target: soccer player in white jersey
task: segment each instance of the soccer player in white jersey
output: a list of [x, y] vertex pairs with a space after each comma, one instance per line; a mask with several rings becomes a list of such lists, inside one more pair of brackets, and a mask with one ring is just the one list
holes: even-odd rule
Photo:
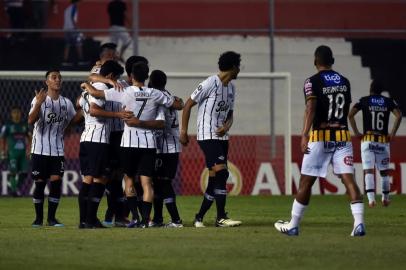
[[[79, 201], [80, 219], [79, 228], [97, 228], [102, 227], [97, 217], [97, 210], [101, 199], [105, 190], [105, 185], [110, 175], [109, 171], [111, 168], [109, 164], [110, 156], [109, 149], [111, 126], [108, 120], [115, 118], [127, 119], [133, 116], [133, 113], [122, 110], [118, 111], [113, 111], [111, 102], [107, 102], [103, 99], [97, 99], [91, 96], [87, 92], [83, 92], [79, 101], [79, 105], [82, 109], [85, 117], [85, 127], [80, 140], [80, 154], [81, 172], [84, 177], [78, 200]], [[124, 70], [117, 62], [111, 60], [104, 63], [100, 70], [100, 75], [115, 80], [122, 74]], [[93, 86], [100, 91], [109, 89], [110, 87], [103, 83], [94, 83]]]
[[350, 206], [354, 221], [351, 236], [365, 236], [364, 215], [364, 206], [359, 188], [354, 178], [353, 153], [351, 138], [348, 128], [347, 118], [351, 101], [351, 88], [348, 79], [332, 69], [334, 62], [332, 50], [328, 46], [322, 45], [315, 50], [314, 64], [318, 72], [305, 81], [303, 90], [306, 108], [304, 114], [304, 119], [301, 142], [301, 149], [304, 154], [302, 163], [299, 187], [292, 206], [290, 222], [278, 220], [274, 225], [277, 230], [289, 236], [297, 236], [299, 232], [299, 224], [310, 201], [312, 187], [318, 177], [326, 177], [328, 164], [332, 164], [334, 173], [340, 177], [342, 182], [345, 186], [350, 200]]
[[31, 148], [32, 172], [31, 172], [35, 185], [33, 200], [35, 208], [36, 217], [32, 225], [34, 227], [40, 227], [43, 223], [43, 215], [44, 191], [47, 179], [50, 179], [50, 191], [48, 199], [48, 214], [47, 225], [50, 226], [60, 227], [64, 225], [56, 219], [55, 215], [61, 196], [61, 190], [62, 178], [64, 171], [64, 132], [66, 127], [78, 119], [74, 106], [70, 100], [60, 95], [62, 83], [62, 78], [59, 70], [49, 70], [46, 74], [46, 82], [47, 90], [43, 89], [36, 91], [36, 95], [32, 101], [28, 119], [28, 124], [34, 124], [34, 128]]
[[[164, 226], [170, 228], [178, 228], [183, 227], [182, 221], [180, 218], [176, 202], [176, 196], [172, 184], [172, 179], [174, 179], [176, 175], [179, 159], [179, 154], [181, 151], [181, 145], [179, 141], [179, 128], [178, 115], [177, 110], [160, 107], [164, 110], [165, 120], [165, 128], [162, 130], [156, 130], [155, 135], [157, 143], [157, 153], [155, 167], [155, 173], [153, 179], [154, 197], [154, 201], [153, 205], [154, 209], [154, 215], [152, 220], [150, 223], [150, 227], [159, 227]], [[148, 87], [154, 88], [163, 92], [165, 96], [172, 97], [171, 93], [165, 89], [167, 78], [165, 73], [160, 70], [153, 70], [150, 75]], [[164, 225], [163, 220], [163, 206], [164, 202], [171, 218], [170, 222]]]
[[237, 78], [239, 72], [241, 59], [240, 54], [230, 51], [221, 54], [218, 63], [219, 70], [219, 74], [211, 76], [204, 81], [200, 83], [198, 87], [187, 101], [182, 116], [182, 124], [180, 132], [180, 142], [185, 146], [189, 143], [188, 132], [188, 127], [190, 115], [192, 107], [198, 104], [197, 134], [197, 138], [199, 145], [205, 156], [206, 165], [209, 170], [209, 179], [200, 210], [195, 216], [194, 227], [204, 227], [203, 218], [215, 199], [217, 208], [217, 216], [215, 225], [219, 227], [231, 227], [240, 225], [241, 221], [233, 220], [228, 217], [225, 211], [226, 197], [227, 193], [226, 184], [229, 175], [227, 167], [228, 145], [228, 133], [233, 121], [233, 114], [235, 94], [235, 87], [231, 81]]
[[[391, 98], [386, 97], [380, 94], [384, 91], [384, 87], [379, 81], [375, 80], [371, 82], [370, 91], [370, 95], [363, 97], [354, 105], [349, 114], [349, 120], [355, 135], [362, 139], [361, 146], [361, 155], [364, 172], [365, 189], [369, 203], [369, 207], [373, 207], [376, 205], [375, 196], [375, 167], [380, 173], [381, 178], [382, 196], [381, 201], [383, 206], [388, 206], [390, 202], [389, 198], [390, 188], [389, 170], [390, 160], [390, 141], [394, 138], [402, 120], [402, 114], [396, 102]], [[363, 117], [363, 134], [360, 133], [356, 123], [354, 117], [360, 111], [362, 111]], [[389, 118], [392, 111], [395, 118], [391, 132], [388, 135]]]
[[122, 157], [122, 164], [124, 169], [126, 185], [126, 193], [128, 205], [132, 213], [136, 210], [136, 195], [133, 184], [135, 174], [139, 175], [143, 189], [142, 216], [141, 227], [148, 227], [148, 221], [152, 206], [153, 194], [151, 179], [154, 170], [156, 149], [156, 144], [152, 129], [164, 128], [164, 120], [157, 121], [158, 108], [162, 105], [166, 107], [172, 107], [180, 110], [183, 106], [183, 102], [173, 97], [170, 98], [164, 95], [161, 91], [143, 86], [148, 77], [149, 69], [145, 63], [138, 63], [133, 66], [132, 73], [132, 86], [126, 88], [121, 92], [111, 89], [103, 91], [98, 91], [88, 83], [84, 83], [80, 86], [90, 93], [93, 97], [104, 98], [108, 101], [114, 101], [121, 102], [126, 109], [134, 112], [135, 117], [130, 125], [126, 123], [121, 141]]

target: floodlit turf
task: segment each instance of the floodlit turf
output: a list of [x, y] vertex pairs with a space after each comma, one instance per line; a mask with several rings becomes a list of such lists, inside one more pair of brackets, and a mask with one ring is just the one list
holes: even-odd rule
[[[347, 200], [344, 196], [314, 196], [302, 222], [299, 237], [288, 237], [279, 233], [273, 228], [273, 224], [277, 219], [289, 217], [292, 198], [272, 196], [266, 197], [232, 197], [227, 201], [230, 217], [243, 220], [243, 226], [236, 228], [217, 228], [213, 227], [215, 210], [213, 206], [205, 220], [208, 228], [198, 229], [191, 227], [194, 215], [201, 201], [201, 197], [178, 197], [180, 213], [187, 227], [179, 229], [128, 229], [118, 228], [99, 230], [77, 230], [78, 211], [76, 198], [62, 198], [57, 217], [67, 225], [65, 228], [45, 228], [36, 229], [29, 227], [34, 218], [31, 198], [0, 198], [0, 269], [51, 269], [55, 270], [66, 269], [150, 269], [330, 269], [404, 269], [406, 244], [406, 196], [393, 196], [393, 202], [387, 209], [379, 205], [374, 209], [366, 209], [366, 221], [367, 237], [353, 239], [349, 235], [352, 228], [352, 218]], [[100, 207], [104, 210], [105, 204]]]

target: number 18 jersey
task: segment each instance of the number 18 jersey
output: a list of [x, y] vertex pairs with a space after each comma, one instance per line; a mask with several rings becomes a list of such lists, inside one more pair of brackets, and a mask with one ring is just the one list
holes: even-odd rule
[[310, 99], [317, 99], [317, 102], [315, 116], [313, 122], [313, 130], [321, 128], [321, 124], [326, 124], [329, 126], [333, 126], [348, 130], [347, 118], [351, 101], [351, 91], [350, 84], [347, 78], [332, 70], [324, 70], [314, 75], [306, 80], [304, 86], [304, 93], [306, 101]]

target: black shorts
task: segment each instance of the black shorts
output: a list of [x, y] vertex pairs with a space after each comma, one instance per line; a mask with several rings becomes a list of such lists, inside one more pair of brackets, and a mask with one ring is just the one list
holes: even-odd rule
[[99, 177], [108, 175], [108, 144], [104, 143], [86, 142], [80, 142], [80, 149], [79, 154], [81, 171], [82, 175], [86, 176], [90, 176], [98, 178]]
[[65, 161], [63, 156], [48, 156], [35, 154], [31, 154], [31, 159], [32, 167], [31, 176], [33, 180], [45, 180], [49, 179], [51, 175], [57, 175], [62, 177], [64, 173], [64, 161]]
[[123, 132], [121, 131], [115, 131], [110, 133], [109, 150], [108, 149], [109, 155], [108, 153], [109, 165], [111, 171], [116, 170], [120, 168], [121, 168], [120, 163], [120, 157], [121, 149], [120, 145], [121, 143], [121, 139]]
[[156, 155], [155, 167], [155, 171], [154, 176], [157, 177], [162, 178], [166, 178], [171, 180], [175, 178], [177, 170], [179, 158], [179, 153], [161, 153]]
[[145, 148], [121, 147], [121, 163], [125, 174], [133, 178], [136, 175], [152, 177], [154, 172], [155, 163], [156, 149]]
[[202, 141], [198, 141], [198, 143], [200, 147], [204, 154], [207, 168], [209, 168], [209, 169], [218, 164], [226, 164], [227, 166], [228, 152], [228, 140], [200, 140]]

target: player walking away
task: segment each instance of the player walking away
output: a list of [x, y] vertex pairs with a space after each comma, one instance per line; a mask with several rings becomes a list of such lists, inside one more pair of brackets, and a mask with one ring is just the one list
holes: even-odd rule
[[180, 142], [185, 146], [189, 143], [188, 132], [188, 127], [190, 115], [192, 107], [198, 104], [197, 134], [197, 138], [199, 145], [205, 156], [206, 165], [209, 170], [209, 179], [200, 210], [195, 216], [194, 227], [204, 227], [203, 220], [204, 216], [211, 206], [214, 200], [216, 201], [217, 211], [217, 217], [215, 225], [221, 227], [228, 227], [239, 226], [242, 222], [230, 219], [225, 211], [226, 199], [227, 192], [226, 187], [226, 183], [229, 175], [227, 167], [228, 145], [228, 133], [233, 121], [233, 112], [235, 92], [235, 86], [230, 82], [236, 78], [240, 70], [240, 64], [241, 60], [240, 55], [229, 50], [221, 55], [218, 62], [220, 72], [216, 75], [211, 76], [202, 82], [187, 101], [182, 116], [182, 123], [180, 137]]
[[1, 141], [0, 148], [0, 153], [3, 158], [8, 159], [9, 179], [11, 195], [15, 197], [20, 196], [20, 192], [19, 190], [27, 176], [27, 157], [29, 153], [28, 145], [31, 138], [31, 133], [27, 124], [28, 123], [22, 122], [22, 113], [20, 108], [14, 106], [11, 110], [11, 121], [7, 123], [1, 128], [0, 137]]
[[70, 100], [60, 95], [62, 83], [62, 77], [58, 70], [52, 69], [45, 73], [47, 90], [43, 89], [39, 91], [35, 91], [36, 95], [31, 103], [31, 107], [28, 118], [28, 124], [34, 124], [33, 136], [31, 146], [32, 172], [31, 172], [35, 185], [33, 200], [35, 208], [36, 217], [32, 225], [34, 227], [40, 227], [43, 223], [43, 215], [44, 191], [47, 179], [50, 179], [50, 190], [48, 200], [48, 211], [47, 226], [60, 227], [64, 225], [56, 219], [55, 214], [60, 200], [61, 192], [62, 177], [64, 172], [64, 132], [69, 123], [75, 123], [79, 115], [75, 111], [73, 104]]
[[[124, 111], [112, 111], [112, 104], [101, 99], [97, 99], [91, 96], [87, 92], [83, 92], [79, 102], [79, 104], [84, 113], [85, 119], [85, 128], [81, 136], [80, 151], [81, 172], [84, 177], [81, 189], [78, 196], [80, 215], [80, 221], [79, 228], [98, 228], [103, 227], [97, 217], [97, 212], [99, 204], [105, 190], [105, 186], [109, 175], [109, 162], [110, 156], [109, 150], [110, 124], [107, 119], [116, 118], [124, 119], [132, 117], [132, 112]], [[116, 61], [107, 61], [102, 66], [100, 70], [100, 75], [115, 80], [123, 73], [123, 69]], [[109, 89], [109, 86], [103, 83], [94, 83], [93, 86], [100, 91]]]
[[[175, 177], [179, 160], [179, 154], [181, 150], [181, 146], [179, 140], [179, 129], [178, 114], [176, 110], [172, 109], [163, 108], [165, 116], [165, 128], [162, 130], [156, 130], [155, 135], [157, 143], [157, 153], [155, 167], [155, 174], [153, 179], [154, 197], [153, 205], [154, 209], [154, 217], [150, 223], [150, 227], [159, 227], [163, 226], [173, 228], [183, 227], [182, 221], [180, 218], [176, 203], [176, 196], [172, 185], [172, 181]], [[165, 88], [167, 80], [166, 74], [160, 70], [155, 70], [151, 72], [148, 87], [157, 89], [163, 92], [167, 97], [173, 97]], [[172, 220], [164, 226], [163, 215], [162, 211], [164, 202]]]
[[136, 210], [136, 195], [133, 183], [135, 175], [139, 175], [143, 189], [142, 216], [141, 227], [148, 227], [148, 221], [152, 206], [153, 197], [153, 193], [151, 177], [152, 177], [155, 163], [156, 145], [153, 133], [153, 129], [164, 128], [164, 119], [157, 120], [158, 112], [158, 106], [162, 105], [180, 110], [183, 106], [182, 101], [175, 98], [170, 98], [164, 95], [161, 91], [154, 89], [145, 87], [144, 82], [148, 78], [149, 68], [145, 63], [138, 63], [133, 66], [132, 73], [132, 86], [126, 88], [121, 92], [111, 89], [103, 91], [98, 91], [88, 83], [84, 83], [80, 86], [96, 98], [104, 98], [108, 101], [115, 101], [119, 102], [128, 109], [134, 112], [135, 117], [126, 122], [121, 142], [122, 159], [122, 163], [125, 175], [126, 189], [125, 191], [129, 208], [133, 214]]
[[[394, 138], [402, 120], [402, 114], [394, 100], [381, 95], [381, 93], [385, 90], [382, 84], [378, 81], [374, 80], [371, 84], [370, 89], [370, 95], [363, 97], [354, 105], [349, 114], [349, 120], [354, 133], [358, 137], [362, 137], [361, 150], [362, 163], [364, 172], [365, 188], [369, 203], [369, 207], [373, 207], [376, 205], [375, 196], [375, 185], [374, 172], [375, 166], [380, 172], [382, 183], [382, 202], [383, 206], [388, 206], [390, 202], [389, 197], [390, 189], [389, 174], [390, 152], [390, 141]], [[359, 131], [354, 116], [360, 111], [362, 111], [363, 119], [363, 135]], [[388, 128], [390, 112], [395, 115], [395, 121], [391, 133], [388, 135]]]
[[110, 38], [112, 43], [121, 44], [119, 59], [122, 62], [124, 62], [123, 58], [125, 50], [128, 48], [131, 43], [132, 39], [127, 31], [125, 26], [126, 22], [126, 12], [127, 8], [126, 3], [120, 0], [112, 0], [108, 5], [107, 11], [108, 11], [110, 22]]
[[304, 84], [304, 93], [306, 104], [301, 142], [301, 149], [304, 154], [298, 191], [292, 206], [290, 222], [278, 220], [274, 225], [278, 231], [291, 236], [299, 234], [299, 224], [310, 201], [312, 187], [318, 177], [326, 177], [328, 166], [331, 162], [335, 174], [339, 176], [344, 184], [351, 201], [351, 209], [354, 220], [354, 227], [350, 236], [365, 236], [364, 215], [364, 207], [360, 191], [354, 179], [353, 156], [353, 150], [350, 135], [348, 128], [347, 119], [351, 98], [350, 84], [347, 78], [332, 69], [334, 62], [333, 53], [329, 47], [322, 45], [316, 49], [314, 63], [318, 73], [307, 79]]

